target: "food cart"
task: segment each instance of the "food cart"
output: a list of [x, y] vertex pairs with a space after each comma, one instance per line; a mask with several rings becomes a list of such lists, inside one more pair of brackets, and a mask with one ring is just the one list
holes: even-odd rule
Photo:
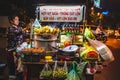
[[[49, 80], [60, 80], [61, 78], [59, 79], [55, 78], [55, 77], [59, 71], [55, 74], [54, 74], [57, 63], [58, 64], [64, 65], [65, 64], [64, 62], [66, 61], [68, 66], [66, 67], [70, 67], [70, 65], [71, 65], [77, 69], [78, 69], [78, 72], [81, 70], [81, 72], [80, 73], [75, 72], [76, 73], [75, 77], [76, 76], [74, 80], [86, 80], [88, 79], [87, 76], [92, 77], [91, 80], [93, 79], [93, 76], [96, 71], [95, 67], [94, 66], [101, 60], [99, 56], [98, 51], [92, 47], [87, 43], [86, 38], [89, 41], [94, 38], [94, 36], [88, 28], [85, 28], [85, 20], [86, 6], [84, 5], [46, 5], [42, 6], [37, 6], [36, 11], [36, 20], [35, 20], [38, 25], [36, 25], [34, 24], [31, 28], [31, 32], [30, 36], [31, 42], [31, 48], [26, 50], [23, 50], [23, 53], [25, 53], [26, 57], [24, 57], [23, 62], [24, 66], [25, 64], [24, 71], [25, 74], [24, 79], [27, 80], [34, 80], [32, 79], [39, 80], [47, 80], [43, 78], [41, 78], [41, 74], [46, 64], [48, 69], [48, 64], [51, 66], [53, 74], [51, 74], [52, 77], [46, 79]], [[49, 25], [50, 22], [55, 23], [61, 22], [63, 23], [61, 27], [59, 26], [53, 25]], [[69, 80], [69, 78], [67, 78], [71, 75], [71, 71], [68, 71], [66, 76], [64, 80]], [[81, 28], [79, 22], [82, 22], [84, 26], [82, 27], [82, 31], [81, 33]], [[87, 66], [80, 63], [84, 62], [84, 64], [88, 64]], [[43, 25], [43, 23], [48, 23], [45, 25]], [[87, 77], [85, 78], [81, 79], [83, 78], [81, 77]], [[59, 68], [60, 70], [62, 69], [60, 68]], [[85, 74], [84, 75], [84, 76], [81, 75]], [[82, 68], [81, 66], [82, 64]], [[85, 68], [85, 72], [84, 70]]]

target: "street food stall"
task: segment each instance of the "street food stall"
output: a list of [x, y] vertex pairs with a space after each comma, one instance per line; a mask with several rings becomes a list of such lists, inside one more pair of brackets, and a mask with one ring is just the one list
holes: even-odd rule
[[[84, 5], [47, 5], [37, 6], [36, 11], [36, 18], [31, 28], [30, 38], [31, 40], [31, 47], [22, 49], [21, 52], [24, 56], [22, 60], [22, 62], [24, 66], [24, 79], [27, 80], [34, 80], [32, 79], [39, 80], [88, 80], [87, 75], [88, 77], [88, 75], [92, 77], [91, 80], [93, 80], [93, 76], [97, 71], [96, 66], [104, 60], [107, 61], [112, 61], [115, 59], [114, 58], [111, 60], [112, 54], [111, 56], [107, 55], [106, 49], [104, 49], [106, 46], [99, 48], [100, 45], [95, 44], [96, 43], [95, 38], [93, 34], [90, 29], [84, 26], [80, 28], [80, 22], [83, 22], [83, 25], [85, 25], [85, 20], [86, 6]], [[61, 25], [59, 26], [55, 24], [57, 23], [61, 23]], [[109, 53], [111, 53], [109, 49], [107, 48], [109, 51]], [[100, 42], [96, 42], [98, 43], [100, 44]], [[102, 42], [101, 45], [103, 45]]]

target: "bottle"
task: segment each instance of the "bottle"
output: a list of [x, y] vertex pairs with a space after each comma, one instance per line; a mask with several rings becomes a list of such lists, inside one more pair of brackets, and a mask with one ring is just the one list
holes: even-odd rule
[[75, 25], [71, 24], [71, 33], [74, 34], [74, 30], [73, 26]]
[[65, 28], [66, 35], [68, 32], [68, 25], [66, 23]]
[[69, 30], [69, 34], [72, 34], [72, 27], [70, 23], [68, 29]]
[[65, 25], [63, 25], [62, 28], [62, 30], [60, 34], [65, 34]]
[[76, 32], [76, 34], [80, 34], [80, 30], [79, 32], [80, 28], [79, 30], [79, 25], [77, 25]]
[[75, 26], [74, 34], [78, 33], [77, 32], [77, 25], [75, 23], [75, 25], [74, 28]]

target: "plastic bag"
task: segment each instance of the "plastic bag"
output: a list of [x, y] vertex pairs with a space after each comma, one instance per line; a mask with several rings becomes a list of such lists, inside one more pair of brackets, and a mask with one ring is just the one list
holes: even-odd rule
[[32, 35], [32, 33], [37, 34], [41, 33], [40, 32], [41, 25], [40, 24], [37, 18], [36, 18], [33, 24], [32, 23], [31, 33]]
[[74, 60], [72, 63], [72, 68], [68, 74], [67, 79], [65, 80], [80, 80], [79, 76], [78, 76], [75, 66], [76, 68], [75, 64], [76, 64]]
[[88, 39], [88, 40], [90, 44], [91, 45], [97, 50], [100, 55], [105, 61], [110, 62], [114, 61], [114, 57], [110, 49], [103, 43], [97, 40], [93, 40], [89, 38]]
[[86, 69], [86, 74], [88, 75], [92, 75], [96, 73], [96, 69], [97, 68], [93, 67], [89, 62]]
[[85, 40], [86, 38], [95, 39], [95, 37], [93, 33], [90, 29], [86, 27], [85, 30], [84, 34]]
[[61, 67], [60, 65], [59, 67], [56, 60], [55, 63], [53, 73], [53, 79], [58, 80], [64, 80], [67, 76], [68, 72], [67, 63], [65, 60], [64, 64], [65, 65]]
[[103, 71], [103, 67], [102, 63], [95, 62], [96, 73], [101, 73], [102, 69]]
[[76, 69], [77, 73], [79, 76], [81, 78], [85, 67], [87, 63], [88, 62], [81, 62], [77, 65]]
[[41, 28], [41, 26], [37, 18], [36, 18], [33, 24], [31, 25], [35, 28]]
[[42, 78], [46, 79], [44, 78], [50, 78], [52, 75], [52, 70], [49, 64], [47, 63], [49, 62], [47, 62], [42, 70], [40, 74], [40, 79]]

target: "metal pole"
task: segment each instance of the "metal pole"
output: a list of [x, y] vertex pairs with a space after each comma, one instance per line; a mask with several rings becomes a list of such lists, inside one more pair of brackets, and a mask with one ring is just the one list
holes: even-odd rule
[[83, 30], [84, 30], [86, 22], [86, 7], [87, 6], [83, 5], [84, 10], [83, 15], [84, 13], [83, 18]]
[[82, 13], [84, 14], [83, 17], [83, 43], [85, 40], [84, 39], [84, 35], [86, 22], [86, 7], [87, 6], [83, 5], [84, 12]]

